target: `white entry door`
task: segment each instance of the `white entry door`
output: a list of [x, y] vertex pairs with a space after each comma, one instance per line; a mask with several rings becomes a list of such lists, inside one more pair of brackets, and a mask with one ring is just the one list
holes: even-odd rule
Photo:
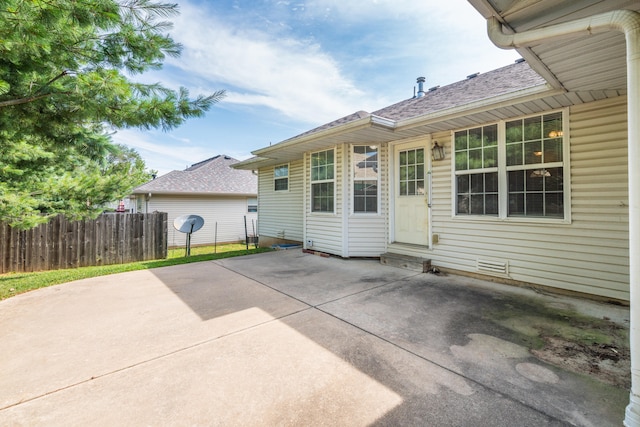
[[395, 242], [400, 243], [406, 243], [427, 246], [429, 241], [428, 234], [429, 230], [428, 223], [429, 218], [428, 205], [427, 156], [428, 150], [426, 141], [403, 144], [399, 144], [394, 147], [394, 165], [395, 199], [394, 203], [395, 211], [395, 226], [394, 230]]

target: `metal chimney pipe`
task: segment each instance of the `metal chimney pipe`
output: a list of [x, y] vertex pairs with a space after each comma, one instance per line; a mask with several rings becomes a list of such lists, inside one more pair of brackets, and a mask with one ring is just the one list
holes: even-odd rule
[[419, 98], [425, 96], [424, 85], [426, 78], [424, 77], [418, 77], [417, 80], [418, 86], [418, 90], [417, 97]]

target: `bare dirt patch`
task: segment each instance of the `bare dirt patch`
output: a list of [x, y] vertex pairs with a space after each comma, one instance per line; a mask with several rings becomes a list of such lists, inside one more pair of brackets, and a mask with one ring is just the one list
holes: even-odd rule
[[561, 338], [553, 337], [544, 337], [545, 345], [543, 349], [532, 349], [531, 353], [539, 359], [551, 364], [576, 373], [585, 374], [595, 377], [604, 382], [621, 388], [630, 389], [631, 384], [630, 377], [630, 352], [628, 348], [610, 344], [600, 344], [596, 343], [586, 344], [571, 342]]
[[629, 326], [613, 321], [607, 317], [598, 318], [579, 313], [566, 304], [556, 304], [528, 298], [511, 298], [507, 297], [502, 310], [488, 312], [489, 316], [499, 324], [515, 332], [515, 339], [529, 348], [530, 353], [542, 361], [569, 371], [590, 376], [603, 382], [620, 388], [629, 389], [631, 384], [630, 371]]

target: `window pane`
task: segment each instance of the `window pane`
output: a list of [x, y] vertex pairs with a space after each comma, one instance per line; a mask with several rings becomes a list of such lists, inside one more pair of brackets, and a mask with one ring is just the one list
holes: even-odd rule
[[457, 203], [456, 212], [461, 214], [482, 215], [498, 215], [498, 200], [497, 187], [498, 175], [496, 171], [492, 173], [463, 175], [456, 178]]
[[477, 195], [471, 194], [471, 214], [474, 215], [483, 215], [484, 213], [484, 195], [481, 194]]
[[524, 193], [517, 193], [515, 194], [509, 194], [509, 201], [508, 216], [521, 216], [525, 214], [524, 207]]
[[469, 192], [470, 184], [469, 186], [470, 176], [468, 175], [462, 175], [457, 177], [456, 176], [457, 186], [457, 190], [456, 190], [458, 194], [463, 193], [467, 193]]
[[485, 174], [485, 192], [493, 192], [497, 193], [498, 191], [498, 174], [496, 173], [489, 173]]
[[550, 168], [546, 171], [548, 171], [549, 175], [544, 177], [545, 191], [559, 191], [559, 192], [563, 191], [563, 168]]
[[548, 163], [555, 162], [559, 162], [563, 160], [562, 143], [562, 139], [553, 139], [549, 140], [545, 140], [544, 143], [543, 161]]
[[406, 166], [401, 166], [400, 168], [399, 175], [400, 181], [406, 181], [408, 178], [408, 167]]
[[484, 146], [486, 147], [493, 146], [497, 146], [497, 125], [493, 125], [491, 126], [487, 126], [483, 128], [484, 138]]
[[420, 164], [421, 165], [416, 165], [416, 179], [423, 179], [424, 177], [424, 165]]
[[469, 129], [469, 140], [468, 145], [469, 149], [482, 147], [482, 128], [477, 128], [473, 129]]
[[275, 191], [279, 191], [288, 190], [288, 178], [280, 178], [275, 180]]
[[407, 195], [415, 195], [416, 193], [416, 188], [415, 181], [408, 181], [407, 184]]
[[562, 135], [563, 130], [562, 119], [562, 113], [555, 113], [553, 114], [549, 114], [544, 116], [543, 121], [543, 138], [555, 138]]
[[365, 208], [366, 212], [370, 212], [375, 213], [377, 212], [377, 196], [375, 197], [368, 197], [366, 200], [366, 206]]
[[400, 184], [400, 195], [407, 195], [407, 181], [401, 181]]
[[420, 149], [416, 150], [416, 164], [423, 164], [424, 162], [424, 149]]
[[469, 195], [464, 194], [466, 195], [458, 195], [457, 198], [457, 204], [456, 213], [459, 214], [470, 214], [469, 197]]
[[542, 163], [542, 141], [534, 141], [525, 143], [525, 164], [533, 164]]
[[424, 184], [424, 180], [416, 180], [416, 194], [421, 195], [425, 194]]
[[510, 166], [515, 165], [519, 165], [523, 164], [522, 145], [521, 143], [514, 143], [506, 146], [507, 161], [507, 165]]
[[506, 142], [508, 143], [515, 142], [519, 142], [523, 140], [522, 135], [522, 120], [515, 120], [517, 121], [506, 122]]
[[564, 210], [563, 197], [562, 193], [546, 193], [545, 196], [545, 216], [558, 217], [564, 217]]
[[415, 180], [416, 178], [415, 169], [417, 168], [413, 165], [407, 167], [407, 179], [411, 180]]
[[525, 200], [526, 205], [525, 206], [527, 216], [543, 216], [544, 211], [543, 208], [543, 197], [542, 193], [527, 193]]
[[329, 182], [325, 183], [315, 183], [311, 185], [312, 193], [312, 211], [317, 212], [333, 212], [333, 182]]
[[406, 165], [407, 163], [407, 153], [406, 151], [402, 151], [401, 153], [400, 151], [400, 156], [399, 161], [400, 165]]
[[484, 188], [484, 181], [483, 183], [484, 175], [482, 174], [474, 174], [472, 175], [471, 176], [471, 188], [470, 192], [473, 193], [482, 193]]
[[377, 212], [377, 181], [356, 181], [354, 184], [354, 212]]
[[483, 150], [479, 149], [468, 150], [469, 160], [469, 168], [470, 170], [474, 169], [478, 169], [482, 168], [482, 151]]
[[541, 116], [529, 118], [523, 120], [524, 130], [524, 141], [531, 140], [541, 139], [542, 137]]
[[485, 214], [490, 215], [497, 215], [498, 213], [498, 195], [496, 194], [489, 194], [485, 195]]
[[468, 152], [466, 151], [462, 151], [460, 152], [456, 152], [455, 156], [455, 160], [456, 170], [467, 170], [468, 168]]
[[489, 147], [484, 149], [484, 167], [487, 168], [492, 167], [496, 167], [497, 165], [497, 151], [498, 153], [497, 146], [495, 147]]
[[543, 191], [543, 184], [544, 174], [549, 172], [545, 170], [534, 170], [527, 174], [526, 183], [526, 192], [535, 191]]
[[415, 150], [409, 150], [407, 153], [407, 163], [410, 165], [415, 164]]
[[467, 131], [463, 131], [459, 132], [455, 132], [455, 149], [456, 151], [469, 149], [468, 148], [467, 139]]
[[317, 170], [317, 180], [325, 180], [326, 178], [326, 166], [319, 166]]
[[524, 192], [524, 186], [525, 178], [524, 180], [525, 172], [523, 171], [509, 171], [508, 174], [508, 186], [509, 192]]
[[288, 176], [288, 166], [286, 165], [282, 166], [279, 166], [274, 169], [274, 176], [277, 177], [284, 177]]

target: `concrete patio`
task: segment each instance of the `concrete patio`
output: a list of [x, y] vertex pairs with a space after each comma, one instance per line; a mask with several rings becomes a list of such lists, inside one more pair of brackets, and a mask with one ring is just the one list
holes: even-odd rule
[[522, 314], [533, 305], [574, 310], [597, 319], [607, 318], [623, 327], [628, 326], [628, 308], [535, 292], [457, 276], [437, 276], [384, 266], [373, 260], [347, 260], [320, 257], [291, 250], [100, 277], [42, 289], [0, 301], [0, 426], [132, 425], [277, 426], [321, 425], [326, 426], [562, 426], [621, 426], [629, 391], [540, 361], [528, 349], [522, 335], [493, 315], [507, 310]]

